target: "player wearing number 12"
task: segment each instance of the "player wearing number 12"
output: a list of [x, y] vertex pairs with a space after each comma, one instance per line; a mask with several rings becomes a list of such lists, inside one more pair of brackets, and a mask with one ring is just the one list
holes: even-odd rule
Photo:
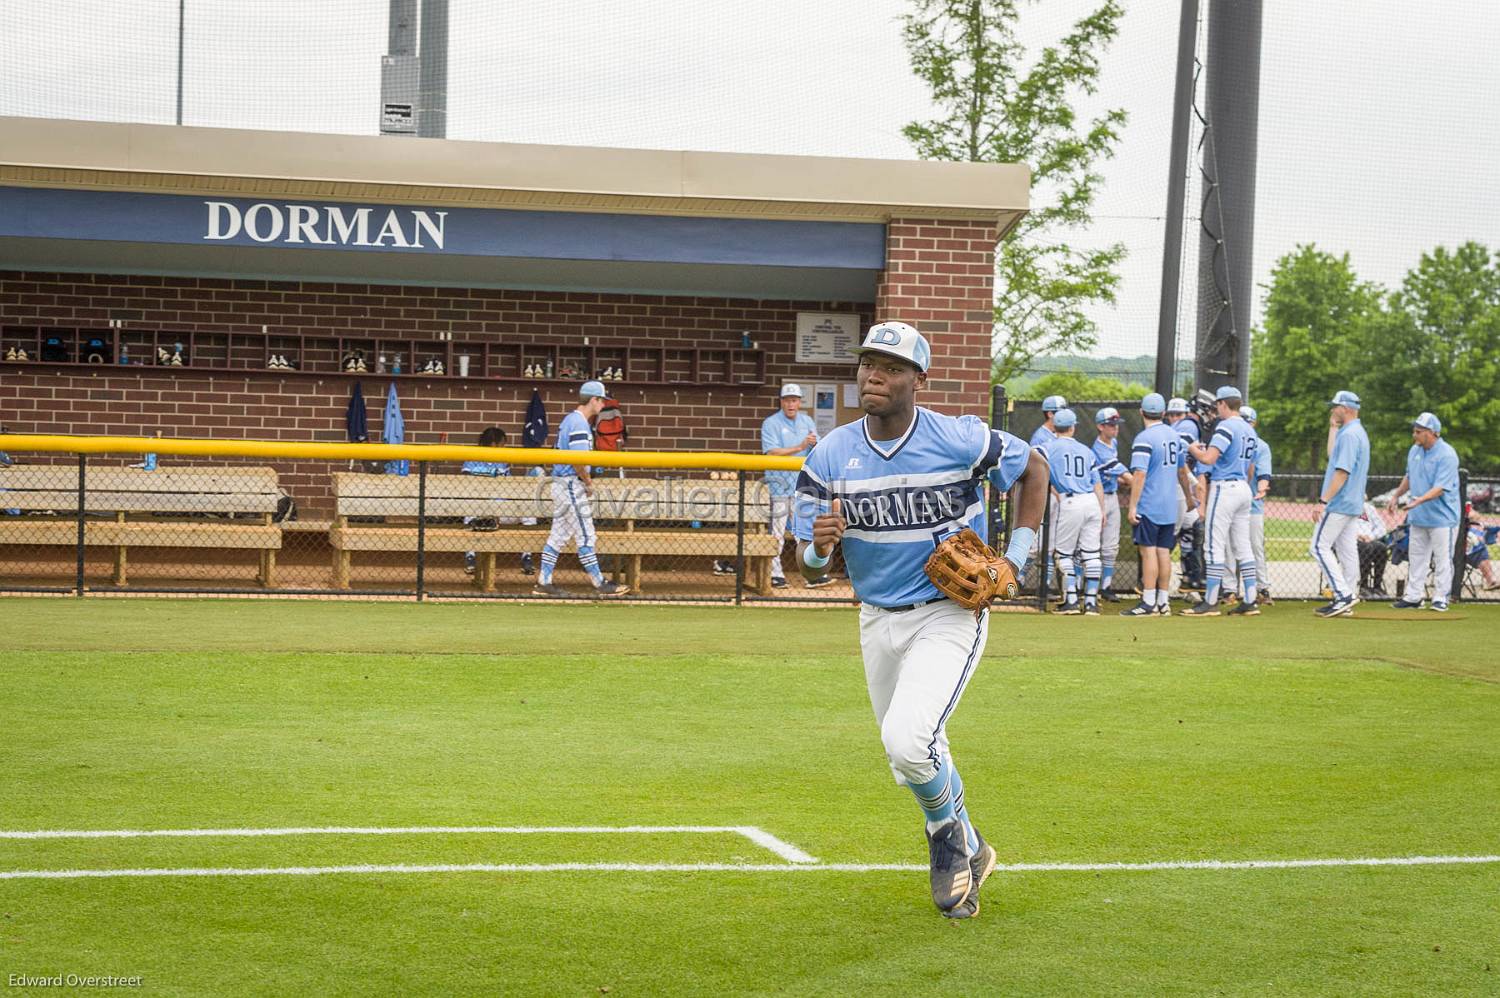
[[1239, 414], [1244, 399], [1236, 386], [1222, 386], [1216, 393], [1217, 424], [1208, 444], [1196, 443], [1189, 446], [1189, 455], [1207, 468], [1210, 481], [1205, 514], [1205, 553], [1207, 580], [1205, 600], [1183, 612], [1188, 617], [1217, 616], [1219, 595], [1233, 557], [1238, 557], [1237, 566], [1244, 589], [1244, 600], [1229, 613], [1238, 616], [1258, 615], [1256, 565], [1250, 544], [1250, 519], [1251, 493], [1247, 480], [1247, 465], [1253, 465], [1256, 436]]
[[987, 529], [982, 487], [986, 480], [1011, 493], [1020, 513], [1004, 557], [1019, 575], [1029, 557], [1048, 491], [1046, 460], [1017, 437], [992, 429], [974, 416], [953, 417], [915, 406], [915, 393], [926, 386], [931, 353], [927, 340], [907, 323], [881, 322], [870, 328], [860, 348], [856, 377], [864, 418], [835, 428], [816, 443], [798, 478], [795, 520], [804, 578], [820, 577], [838, 543], [860, 602], [860, 641], [868, 692], [886, 755], [897, 782], [909, 786], [926, 818], [932, 900], [946, 917], [961, 918], [978, 914], [980, 886], [994, 867], [997, 855], [970, 822], [961, 779], [949, 748], [946, 725], [981, 660], [988, 632], [988, 610], [967, 610], [937, 588], [924, 570], [942, 541], [969, 528], [982, 537]]

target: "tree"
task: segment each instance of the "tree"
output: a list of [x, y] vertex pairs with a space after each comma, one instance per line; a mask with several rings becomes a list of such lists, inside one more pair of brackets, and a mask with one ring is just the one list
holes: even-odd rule
[[1076, 400], [1089, 401], [1115, 401], [1139, 399], [1152, 390], [1142, 384], [1134, 383], [1128, 385], [1114, 378], [1093, 375], [1081, 372], [1056, 372], [1046, 375], [1015, 395], [1018, 399], [1039, 400], [1051, 395], [1061, 395], [1071, 403]]
[[1084, 311], [1092, 302], [1114, 303], [1119, 280], [1115, 268], [1127, 252], [1121, 242], [1097, 249], [1077, 249], [1062, 241], [1066, 233], [1086, 227], [1101, 179], [1096, 164], [1113, 153], [1127, 117], [1122, 109], [1107, 110], [1091, 120], [1080, 121], [1073, 102], [1097, 91], [1101, 54], [1116, 37], [1123, 9], [1118, 0], [1109, 0], [1075, 24], [1058, 45], [1045, 47], [1030, 65], [1015, 32], [1023, 0], [914, 0], [915, 12], [903, 17], [904, 37], [914, 72], [928, 84], [939, 117], [909, 124], [902, 130], [923, 159], [1031, 164], [1034, 207], [997, 251], [996, 380], [1002, 382], [1021, 372], [1037, 353], [1087, 352], [1096, 343], [1096, 327]]
[[1249, 400], [1259, 412], [1258, 431], [1271, 443], [1285, 469], [1314, 470], [1325, 464], [1329, 401], [1340, 388], [1358, 389], [1356, 378], [1367, 339], [1366, 328], [1380, 316], [1381, 288], [1358, 279], [1346, 254], [1338, 258], [1309, 244], [1300, 247], [1277, 260], [1268, 289], [1263, 326], [1253, 334]]
[[1364, 330], [1357, 383], [1365, 404], [1364, 415], [1377, 464], [1399, 469], [1410, 445], [1409, 424], [1420, 411], [1432, 411], [1443, 421], [1445, 437], [1465, 462], [1486, 469], [1496, 466], [1495, 428], [1500, 425], [1500, 258], [1478, 243], [1468, 242], [1451, 251], [1442, 246], [1423, 256], [1388, 300], [1388, 309]]

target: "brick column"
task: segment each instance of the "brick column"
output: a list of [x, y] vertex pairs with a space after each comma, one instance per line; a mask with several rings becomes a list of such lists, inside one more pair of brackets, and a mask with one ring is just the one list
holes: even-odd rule
[[932, 343], [933, 361], [927, 390], [918, 394], [918, 403], [948, 414], [972, 413], [988, 419], [994, 309], [994, 257], [998, 224], [987, 222], [893, 218], [887, 228], [887, 268], [877, 288], [875, 319], [904, 321], [918, 328]]

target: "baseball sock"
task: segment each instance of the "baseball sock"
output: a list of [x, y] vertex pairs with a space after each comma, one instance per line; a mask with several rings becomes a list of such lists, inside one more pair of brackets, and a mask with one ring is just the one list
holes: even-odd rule
[[602, 585], [604, 581], [594, 549], [590, 547], [579, 547], [578, 552], [579, 560], [589, 575], [595, 587]]
[[538, 577], [538, 582], [543, 585], [550, 584], [553, 578], [553, 574], [559, 557], [559, 552], [549, 544], [543, 546], [541, 567]]
[[1216, 563], [1210, 563], [1207, 569], [1207, 582], [1205, 600], [1210, 605], [1215, 605], [1218, 601], [1219, 593], [1226, 570], [1224, 565]]
[[1256, 569], [1256, 563], [1252, 560], [1239, 562], [1239, 571], [1244, 589], [1244, 597], [1247, 603], [1255, 603], [1258, 593]]

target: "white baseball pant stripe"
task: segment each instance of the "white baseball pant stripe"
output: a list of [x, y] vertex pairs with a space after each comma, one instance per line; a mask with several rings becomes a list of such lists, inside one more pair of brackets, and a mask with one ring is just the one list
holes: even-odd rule
[[865, 604], [860, 612], [860, 638], [869, 695], [886, 753], [897, 784], [926, 784], [936, 775], [940, 760], [950, 756], [946, 726], [978, 664], [987, 638], [988, 610], [976, 615], [948, 599], [901, 612], [887, 611]]
[[1053, 537], [1055, 541], [1054, 548], [1059, 558], [1071, 558], [1077, 553], [1084, 561], [1098, 559], [1100, 550], [1100, 536], [1103, 514], [1098, 501], [1093, 492], [1060, 496], [1058, 504], [1058, 512]]
[[1121, 514], [1119, 499], [1117, 494], [1106, 494], [1105, 499], [1105, 507], [1103, 519], [1101, 524], [1100, 549], [1102, 563], [1106, 566], [1113, 565], [1116, 561], [1120, 544]]
[[771, 574], [773, 579], [784, 579], [785, 575], [779, 554], [783, 545], [793, 507], [794, 495], [779, 496], [773, 494], [770, 498], [770, 534], [774, 541], [778, 556], [771, 559]]
[[576, 537], [579, 548], [594, 547], [594, 532], [591, 500], [578, 477], [553, 477], [550, 484], [553, 504], [552, 522], [547, 544], [559, 552], [565, 549], [570, 540]]
[[1355, 515], [1326, 512], [1315, 528], [1310, 550], [1338, 600], [1352, 599], [1358, 591], [1359, 571], [1356, 524], [1358, 519]]
[[1205, 532], [1205, 565], [1229, 566], [1251, 557], [1250, 536], [1250, 492], [1246, 482], [1239, 480], [1211, 481]]
[[1421, 602], [1425, 597], [1429, 569], [1435, 561], [1433, 597], [1434, 602], [1448, 602], [1451, 593], [1454, 565], [1455, 527], [1433, 527], [1409, 526], [1409, 572], [1403, 599], [1408, 602]]

